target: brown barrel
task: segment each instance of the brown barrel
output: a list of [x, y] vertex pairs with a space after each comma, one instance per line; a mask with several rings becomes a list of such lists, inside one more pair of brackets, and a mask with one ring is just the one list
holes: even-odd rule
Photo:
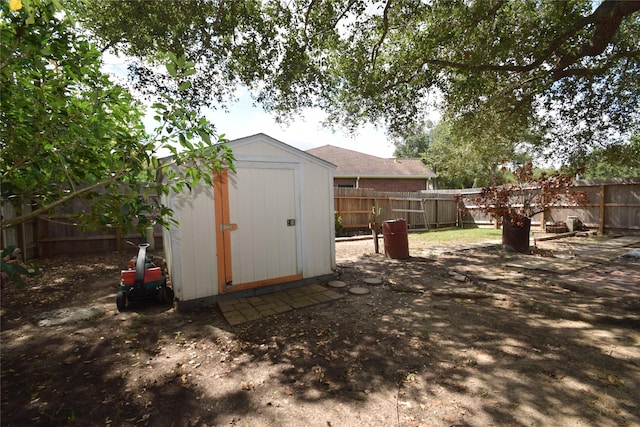
[[385, 255], [389, 258], [394, 259], [404, 259], [409, 258], [407, 223], [403, 218], [399, 220], [392, 220], [384, 221], [382, 225], [383, 233]]
[[521, 253], [529, 253], [530, 227], [531, 222], [530, 218], [522, 218], [521, 220], [522, 224], [513, 223], [508, 217], [503, 217], [503, 223], [502, 243], [504, 248], [510, 250]]

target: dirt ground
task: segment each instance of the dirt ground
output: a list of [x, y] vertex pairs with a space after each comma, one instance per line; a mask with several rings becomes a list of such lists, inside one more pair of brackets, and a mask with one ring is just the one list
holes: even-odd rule
[[[503, 251], [499, 246], [451, 251], [446, 248], [411, 247], [411, 258], [400, 262], [372, 253], [372, 241], [336, 243], [340, 279], [350, 285], [367, 286], [370, 294], [352, 295], [343, 287], [345, 298], [230, 327], [216, 307], [178, 312], [170, 306], [147, 305], [119, 314], [114, 306], [119, 272], [131, 255], [127, 253], [41, 260], [42, 276], [30, 279], [27, 290], [5, 285], [1, 295], [1, 425], [6, 426], [100, 425], [105, 426], [621, 426], [640, 425], [640, 294], [636, 293], [640, 274], [640, 260], [618, 258], [564, 275], [531, 270], [519, 271], [503, 266], [526, 256]], [[39, 326], [41, 313], [65, 307], [93, 307], [105, 312], [90, 319], [56, 326]], [[572, 263], [571, 245], [556, 240], [538, 248], [537, 254]], [[382, 285], [364, 285], [364, 278], [382, 278]], [[599, 286], [614, 279], [617, 287]]]

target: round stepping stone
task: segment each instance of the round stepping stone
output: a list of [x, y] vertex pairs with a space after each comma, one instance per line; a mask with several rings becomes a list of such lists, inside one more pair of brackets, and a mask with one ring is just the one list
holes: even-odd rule
[[348, 290], [351, 294], [360, 295], [365, 295], [370, 293], [370, 291], [368, 288], [360, 287], [352, 287]]
[[336, 280], [332, 281], [329, 281], [327, 285], [333, 288], [341, 288], [346, 287], [346, 283], [342, 281]]
[[496, 281], [500, 279], [500, 276], [488, 274], [481, 274], [477, 276], [479, 277], [478, 278], [482, 280], [492, 281]]
[[368, 278], [364, 279], [364, 282], [368, 284], [375, 285], [383, 283], [381, 279], [373, 278]]

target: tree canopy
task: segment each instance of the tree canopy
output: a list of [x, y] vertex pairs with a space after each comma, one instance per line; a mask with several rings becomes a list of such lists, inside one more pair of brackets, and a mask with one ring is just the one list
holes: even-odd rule
[[[2, 219], [2, 227], [8, 227], [62, 206], [71, 199], [85, 199], [87, 208], [75, 219], [88, 226], [134, 227], [143, 228], [153, 222], [168, 224], [172, 212], [160, 203], [159, 196], [173, 190], [178, 191], [201, 180], [212, 182], [212, 170], [231, 165], [233, 159], [230, 150], [215, 138], [211, 125], [196, 111], [187, 107], [181, 99], [161, 96], [153, 106], [156, 112], [157, 127], [152, 135], [146, 133], [142, 120], [144, 110], [128, 91], [114, 83], [100, 70], [102, 53], [74, 29], [74, 24], [54, 2], [32, 0], [19, 7], [2, 2], [0, 20], [0, 83], [2, 91], [0, 121], [2, 136], [0, 143], [1, 203], [12, 203], [18, 216]], [[194, 65], [183, 58], [167, 53], [167, 70], [175, 91], [187, 90], [190, 84], [185, 78], [194, 72]], [[157, 156], [161, 149], [173, 155], [170, 161], [159, 163]], [[163, 172], [168, 179], [166, 183], [156, 179]], [[34, 209], [22, 211], [23, 205], [31, 205]], [[170, 168], [175, 164], [183, 165], [181, 169]]]
[[[26, 200], [36, 203], [35, 216], [75, 197], [91, 198], [94, 208], [85, 215], [87, 222], [115, 225], [143, 224], [153, 211], [159, 219], [170, 213], [139, 195], [167, 192], [168, 186], [153, 184], [160, 166], [156, 159], [159, 148], [172, 150], [175, 162], [185, 165], [184, 175], [172, 177], [177, 189], [201, 179], [210, 180], [209, 169], [229, 164], [233, 156], [215, 140], [214, 128], [197, 112], [200, 105], [224, 106], [240, 83], [250, 88], [258, 102], [283, 118], [309, 105], [325, 109], [330, 123], [353, 127], [365, 121], [386, 126], [392, 135], [407, 135], [434, 105], [442, 109], [445, 122], [441, 137], [432, 141], [426, 157], [436, 166], [462, 159], [464, 151], [481, 160], [477, 167], [491, 171], [523, 142], [542, 152], [565, 159], [584, 159], [587, 155], [625, 156], [631, 135], [640, 134], [640, 2], [606, 0], [596, 5], [590, 0], [524, 2], [496, 0], [476, 1], [353, 0], [233, 1], [192, 0], [180, 3], [137, 0], [116, 2], [62, 1], [67, 13], [61, 13], [55, 0], [31, 0], [21, 9], [2, 2], [0, 75], [2, 87], [2, 198], [18, 207]], [[142, 111], [129, 92], [100, 72], [100, 54], [108, 49], [138, 57], [129, 69], [135, 86], [153, 102], [159, 126], [154, 135], [146, 135], [141, 122]], [[2, 223], [5, 227], [28, 217], [23, 214]], [[69, 18], [71, 12], [83, 27], [83, 35]], [[470, 168], [469, 162], [449, 168]]]
[[[77, 16], [103, 46], [151, 60], [167, 49], [179, 52], [198, 65], [189, 97], [192, 102], [219, 103], [229, 98], [238, 83], [251, 87], [258, 103], [284, 117], [304, 107], [317, 106], [329, 113], [328, 122], [353, 127], [365, 121], [385, 125], [392, 135], [401, 135], [423, 120], [428, 109], [438, 105], [454, 126], [456, 133], [478, 144], [493, 144], [496, 138], [518, 142], [524, 133], [539, 152], [563, 157], [624, 141], [639, 128], [640, 82], [640, 2], [606, 0], [597, 4], [590, 0], [509, 1], [499, 0], [472, 1], [354, 0], [235, 2], [196, 0], [181, 3], [136, 1], [115, 2], [76, 2]], [[133, 67], [137, 80], [157, 87], [161, 80], [150, 67]]]
[[629, 144], [614, 144], [603, 148], [599, 148], [593, 151], [584, 157], [572, 159], [572, 164], [584, 171], [580, 176], [585, 179], [614, 178], [640, 177], [640, 136], [633, 135]]
[[454, 131], [452, 122], [445, 118], [436, 125], [430, 124], [422, 128], [416, 128], [413, 132], [394, 141], [396, 148], [395, 154], [399, 156], [412, 157], [418, 157], [438, 175], [438, 187], [443, 188], [465, 188], [502, 184], [508, 176], [503, 169], [503, 165], [508, 164], [515, 167], [524, 165], [531, 160], [512, 140], [501, 139], [494, 134], [492, 142], [473, 140], [459, 136]]
[[434, 128], [437, 126], [431, 121], [427, 121], [410, 130], [405, 134], [393, 140], [395, 146], [394, 157], [415, 158], [421, 158], [434, 141]]

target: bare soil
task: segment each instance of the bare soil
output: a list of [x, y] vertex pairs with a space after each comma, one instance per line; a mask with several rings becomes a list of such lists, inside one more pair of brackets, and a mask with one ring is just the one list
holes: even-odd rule
[[[305, 308], [232, 327], [225, 321], [217, 307], [177, 312], [171, 306], [143, 305], [119, 314], [115, 306], [119, 272], [132, 254], [121, 253], [41, 260], [42, 276], [30, 279], [26, 290], [10, 285], [2, 289], [1, 333], [2, 349], [1, 425], [6, 426], [98, 425], [105, 426], [392, 426], [622, 426], [640, 425], [640, 296], [636, 291], [640, 273], [640, 261], [617, 258], [570, 274], [572, 286], [561, 275], [531, 271], [515, 272], [503, 264], [526, 256], [503, 251], [499, 246], [450, 251], [446, 248], [412, 248], [409, 260], [390, 260], [373, 252], [372, 241], [344, 242], [336, 244], [340, 281], [370, 288], [369, 295], [352, 295], [344, 288], [345, 297], [337, 301]], [[38, 326], [41, 313], [65, 307], [92, 307], [102, 309], [104, 314], [88, 320], [56, 326]], [[562, 256], [560, 243], [551, 243], [536, 254]], [[589, 284], [606, 282], [608, 276], [616, 280], [616, 288]], [[382, 285], [364, 285], [363, 278], [381, 278]]]

